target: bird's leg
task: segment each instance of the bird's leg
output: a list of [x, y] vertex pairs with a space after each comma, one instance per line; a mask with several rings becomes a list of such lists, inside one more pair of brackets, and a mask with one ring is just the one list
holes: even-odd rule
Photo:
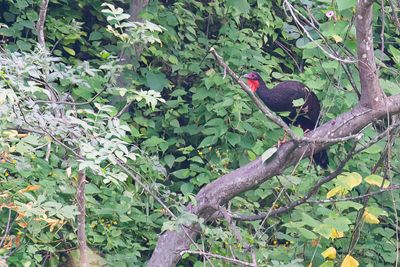
[[282, 140], [279, 139], [278, 142], [278, 148], [282, 145], [286, 143], [287, 141], [287, 133], [288, 132], [284, 131], [284, 136]]

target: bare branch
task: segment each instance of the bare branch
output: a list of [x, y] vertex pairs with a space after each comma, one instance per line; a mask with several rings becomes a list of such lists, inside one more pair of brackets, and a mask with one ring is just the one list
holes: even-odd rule
[[381, 188], [380, 190], [374, 191], [361, 195], [357, 196], [353, 196], [344, 198], [336, 199], [332, 199], [314, 200], [310, 200], [306, 202], [308, 203], [316, 204], [329, 203], [333, 203], [347, 201], [351, 201], [363, 199], [380, 194], [391, 191], [398, 190], [400, 189], [400, 185], [395, 185], [385, 188]]

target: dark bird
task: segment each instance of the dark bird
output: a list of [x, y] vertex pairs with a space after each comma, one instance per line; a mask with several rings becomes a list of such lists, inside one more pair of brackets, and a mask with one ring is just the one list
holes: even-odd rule
[[[268, 108], [280, 115], [284, 122], [289, 125], [300, 126], [304, 132], [311, 131], [318, 127], [319, 123], [320, 109], [321, 111], [319, 100], [315, 94], [301, 82], [293, 81], [285, 81], [280, 83], [272, 89], [268, 89], [265, 83], [258, 72], [251, 72], [243, 76], [247, 79], [247, 83], [253, 92], [255, 92]], [[329, 161], [327, 151], [323, 150], [314, 154], [313, 157], [315, 163], [325, 169], [327, 169]], [[281, 116], [279, 112], [289, 112], [288, 116]], [[285, 132], [284, 143], [286, 140], [286, 133]]]

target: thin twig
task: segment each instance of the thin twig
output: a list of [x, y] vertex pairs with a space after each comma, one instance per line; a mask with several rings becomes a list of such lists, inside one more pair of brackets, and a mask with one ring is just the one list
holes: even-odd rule
[[317, 47], [321, 49], [321, 51], [325, 54], [330, 58], [335, 60], [340, 61], [344, 63], [355, 63], [356, 61], [357, 60], [345, 59], [341, 58], [328, 51], [316, 41], [314, 39], [308, 31], [299, 20], [295, 14], [294, 13], [294, 7], [286, 0], [284, 0], [284, 3], [289, 10], [290, 13], [296, 23], [303, 31], [306, 35], [308, 39], [312, 41]]
[[395, 185], [385, 188], [383, 188], [379, 190], [371, 192], [361, 195], [357, 196], [353, 196], [344, 198], [337, 199], [333, 199], [313, 200], [308, 200], [307, 203], [318, 204], [329, 203], [333, 203], [347, 201], [351, 201], [358, 200], [373, 196], [386, 192], [397, 190], [399, 190], [400, 189], [400, 185]]
[[9, 207], [8, 212], [9, 210], [8, 214], [8, 218], [5, 230], [4, 229], [4, 234], [0, 242], [0, 247], [3, 247], [3, 245], [8, 234], [10, 229], [11, 216], [12, 212], [11, 214], [11, 210]]
[[68, 105], [77, 106], [82, 105], [86, 105], [91, 103], [104, 92], [107, 88], [108, 87], [105, 87], [92, 98], [90, 100], [83, 102], [76, 102], [60, 101], [56, 101], [40, 100], [34, 101], [34, 104], [53, 104]]
[[399, 18], [397, 14], [396, 8], [392, 0], [389, 0], [390, 8], [391, 6], [393, 18], [397, 27], [398, 31], [400, 31], [400, 23]]

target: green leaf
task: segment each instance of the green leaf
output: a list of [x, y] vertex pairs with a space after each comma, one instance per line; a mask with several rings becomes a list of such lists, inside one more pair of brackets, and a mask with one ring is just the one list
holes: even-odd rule
[[313, 227], [317, 227], [317, 226], [322, 223], [314, 219], [309, 215], [305, 213], [303, 213], [301, 214], [302, 218], [302, 221], [306, 223], [306, 225]]
[[146, 76], [147, 86], [151, 89], [155, 91], [159, 92], [168, 85], [168, 81], [166, 78], [165, 74], [161, 73], [158, 73], [148, 72]]
[[23, 155], [34, 150], [34, 148], [28, 144], [24, 142], [18, 142], [18, 143], [15, 147], [15, 151]]
[[180, 179], [185, 179], [189, 177], [190, 175], [190, 170], [188, 169], [181, 169], [176, 171], [171, 173], [171, 174]]
[[294, 107], [302, 107], [300, 106], [304, 105], [305, 101], [303, 98], [298, 98], [300, 99], [296, 99], [292, 101]]
[[263, 153], [261, 157], [262, 159], [262, 161], [263, 163], [271, 157], [277, 150], [278, 149], [274, 146], [275, 147], [272, 147], [268, 149]]
[[355, 208], [353, 209], [360, 210], [363, 206], [363, 205], [359, 203], [351, 201], [342, 201], [335, 203], [335, 204], [338, 209], [338, 210], [343, 211], [350, 208]]
[[99, 40], [103, 37], [101, 33], [97, 31], [94, 31], [93, 33], [92, 31], [89, 37], [89, 40], [92, 41], [94, 41]]
[[334, 266], [334, 261], [326, 260], [328, 261], [326, 261], [320, 265], [318, 266], [321, 267], [334, 267], [335, 265]]
[[182, 193], [185, 195], [190, 194], [192, 193], [194, 189], [194, 185], [190, 183], [186, 183], [182, 184], [180, 188]]
[[178, 64], [179, 63], [177, 58], [173, 55], [170, 55], [168, 59], [172, 64]]
[[383, 147], [379, 144], [375, 144], [373, 145], [363, 151], [369, 154], [376, 154], [380, 153], [383, 149]]
[[68, 47], [64, 47], [66, 46], [63, 47], [65, 51], [69, 54], [73, 56], [75, 56], [75, 51], [72, 49]]
[[175, 161], [175, 157], [174, 156], [169, 154], [170, 155], [166, 155], [164, 158], [164, 160], [168, 167], [171, 168], [173, 165]]
[[143, 145], [150, 147], [153, 147], [158, 145], [162, 143], [166, 143], [167, 142], [163, 139], [155, 136], [152, 136], [152, 137], [143, 142]]
[[317, 239], [317, 235], [315, 234], [311, 231], [301, 227], [299, 228], [297, 228], [297, 229], [301, 235], [307, 239]]
[[355, 0], [336, 0], [338, 7], [339, 11], [340, 11], [353, 7], [355, 7], [357, 1]]
[[246, 14], [248, 13], [250, 9], [250, 5], [248, 4], [247, 0], [227, 0], [226, 4], [228, 7], [232, 7], [244, 14]]
[[229, 132], [226, 133], [226, 138], [229, 143], [233, 146], [234, 146], [240, 143], [240, 135], [235, 133]]
[[203, 139], [198, 147], [199, 148], [210, 146], [216, 143], [217, 139], [215, 136], [208, 136]]
[[91, 183], [88, 183], [85, 187], [85, 193], [88, 194], [96, 194], [101, 192], [97, 186]]
[[346, 217], [338, 217], [336, 218], [328, 218], [324, 219], [324, 223], [329, 225], [339, 231], [347, 231], [349, 230], [349, 226], [352, 222]]
[[304, 130], [300, 127], [292, 126], [290, 127], [295, 135], [295, 136], [299, 137], [303, 137], [304, 135]]

